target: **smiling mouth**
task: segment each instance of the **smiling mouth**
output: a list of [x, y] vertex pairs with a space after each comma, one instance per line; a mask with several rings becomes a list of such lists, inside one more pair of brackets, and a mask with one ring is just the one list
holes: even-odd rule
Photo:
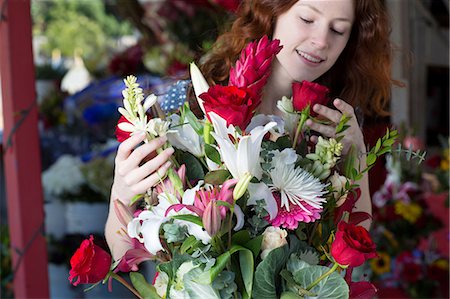
[[324, 59], [322, 59], [319, 57], [315, 57], [301, 51], [297, 50], [296, 51], [298, 55], [299, 55], [308, 61], [314, 63], [320, 63], [324, 61]]

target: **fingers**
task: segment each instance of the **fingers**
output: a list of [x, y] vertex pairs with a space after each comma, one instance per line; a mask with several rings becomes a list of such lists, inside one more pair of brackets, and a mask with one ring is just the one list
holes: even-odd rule
[[141, 132], [141, 133], [130, 136], [129, 138], [124, 141], [119, 145], [116, 157], [116, 162], [125, 160], [130, 154], [136, 146], [142, 142], [145, 138], [145, 132]]
[[134, 184], [138, 183], [143, 180], [148, 176], [152, 174], [162, 167], [169, 159], [172, 154], [173, 154], [174, 150], [173, 148], [168, 148], [162, 152], [154, 158], [150, 160], [141, 166], [134, 169], [127, 174], [124, 179], [126, 184], [130, 186]]
[[340, 120], [342, 115], [340, 112], [334, 109], [331, 109], [323, 105], [317, 104], [313, 106], [313, 111], [320, 115], [324, 116], [325, 117], [335, 123], [339, 123]]
[[340, 99], [335, 99], [333, 102], [334, 106], [340, 111], [346, 115], [354, 117], [354, 109], [351, 105]]
[[[125, 159], [120, 160], [116, 160], [117, 170], [119, 175], [124, 176], [128, 173], [133, 169], [139, 166], [144, 159], [148, 156], [154, 152], [164, 144], [167, 140], [166, 136], [162, 136], [153, 140], [146, 144], [141, 145], [133, 150], [129, 150], [128, 146], [126, 148], [128, 155]], [[119, 147], [118, 156], [121, 149]], [[125, 155], [125, 153], [122, 154]]]
[[330, 137], [334, 137], [335, 133], [335, 127], [321, 124], [313, 122], [311, 119], [308, 119], [305, 124], [313, 130], [320, 133], [325, 136]]
[[136, 194], [139, 194], [147, 192], [147, 190], [156, 185], [164, 176], [167, 171], [170, 167], [172, 163], [168, 161], [162, 165], [158, 170], [151, 175], [145, 179], [134, 185], [130, 187], [132, 191]]

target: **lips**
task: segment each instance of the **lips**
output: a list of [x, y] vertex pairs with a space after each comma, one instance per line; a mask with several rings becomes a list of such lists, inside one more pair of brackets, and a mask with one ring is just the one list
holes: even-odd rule
[[297, 54], [299, 55], [308, 61], [312, 63], [320, 63], [324, 61], [326, 61], [325, 60], [318, 56], [312, 55], [302, 51], [298, 50], [296, 50]]

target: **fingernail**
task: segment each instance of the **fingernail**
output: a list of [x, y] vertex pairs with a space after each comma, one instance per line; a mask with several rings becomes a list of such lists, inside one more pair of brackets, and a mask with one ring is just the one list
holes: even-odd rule
[[160, 136], [160, 141], [161, 143], [165, 143], [167, 141], [167, 137], [165, 134], [164, 136]]
[[339, 99], [335, 99], [334, 102], [335, 105], [339, 105], [340, 104], [340, 100]]
[[172, 163], [171, 161], [167, 161], [164, 166], [166, 167], [170, 167]]
[[174, 149], [175, 148], [171, 147], [167, 149], [167, 153], [170, 154], [174, 153]]
[[313, 106], [313, 110], [315, 111], [319, 111], [320, 109], [320, 105], [316, 104]]
[[309, 119], [308, 119], [305, 124], [308, 126], [310, 126], [314, 123]]

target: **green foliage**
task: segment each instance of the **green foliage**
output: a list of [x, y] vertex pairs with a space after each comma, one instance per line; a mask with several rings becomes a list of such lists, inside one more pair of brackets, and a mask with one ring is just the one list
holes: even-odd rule
[[63, 56], [73, 56], [75, 49], [81, 49], [83, 57], [88, 60], [95, 60], [100, 58], [113, 44], [114, 39], [123, 35], [130, 34], [132, 31], [130, 24], [118, 19], [112, 14], [106, 10], [104, 1], [99, 0], [81, 1], [76, 1], [62, 0], [60, 1], [32, 1], [33, 33], [36, 35], [43, 35], [47, 37], [47, 43], [43, 45], [43, 52], [50, 56], [53, 49], [59, 49]]
[[156, 299], [160, 298], [156, 291], [155, 287], [147, 282], [144, 276], [141, 274], [137, 272], [130, 272], [130, 279], [134, 287], [139, 293], [143, 298], [150, 299]]

